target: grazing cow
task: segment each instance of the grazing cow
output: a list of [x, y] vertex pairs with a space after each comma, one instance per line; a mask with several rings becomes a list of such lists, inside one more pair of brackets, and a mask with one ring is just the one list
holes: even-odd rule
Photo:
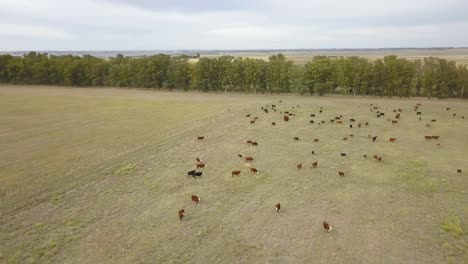
[[315, 114], [311, 114], [310, 117], [315, 117], [316, 115]]
[[416, 114], [418, 115], [422, 115], [422, 113], [418, 111]]
[[432, 136], [432, 139], [439, 139], [440, 136]]
[[258, 143], [256, 142], [252, 142], [252, 146], [258, 146]]
[[334, 121], [336, 120], [332, 119], [331, 118], [330, 123], [334, 123]]
[[367, 159], [367, 155], [366, 154], [362, 155], [365, 156], [363, 157]]
[[347, 141], [348, 138], [347, 137], [343, 137], [343, 140], [346, 141]]
[[323, 227], [325, 231], [329, 234], [330, 234], [331, 229], [332, 231], [332, 226], [330, 225], [325, 221], [323, 221]]
[[370, 124], [367, 122], [365, 122], [365, 126], [368, 126]]
[[393, 142], [392, 143], [396, 141], [396, 138], [389, 138], [389, 142]]
[[246, 118], [249, 118], [251, 115], [252, 114], [248, 114], [247, 113]]
[[375, 161], [376, 160], [378, 159], [378, 155], [374, 155], [373, 157]]
[[419, 117], [419, 121], [423, 120], [421, 119], [423, 118]]
[[352, 130], [353, 126], [351, 123], [349, 126]]
[[276, 211], [278, 214], [281, 208], [281, 206], [279, 202], [277, 205], [276, 203]]
[[198, 201], [201, 201], [200, 197], [193, 195], [190, 197], [192, 198], [192, 202], [193, 202], [197, 204], [200, 202]]
[[192, 170], [187, 172], [187, 176], [192, 176], [193, 178], [196, 172], [196, 170]]
[[424, 136], [426, 140], [432, 140], [432, 136]]
[[302, 167], [302, 163], [298, 164], [296, 166], [299, 171]]
[[373, 142], [375, 142], [378, 137], [379, 136], [373, 136], [372, 139]]
[[193, 176], [194, 178], [197, 177], [201, 177], [203, 173], [202, 171], [198, 172], [195, 172]]
[[460, 174], [462, 173], [462, 169], [457, 169], [457, 173]]
[[322, 110], [319, 110], [319, 113], [322, 113]]
[[450, 110], [450, 107], [446, 107], [446, 111]]
[[255, 168], [250, 168], [250, 171], [253, 173], [258, 174], [258, 170]]
[[294, 141], [299, 141], [299, 138], [298, 137], [294, 137]]
[[250, 123], [251, 124], [255, 124], [255, 120], [251, 120]]
[[314, 124], [314, 120], [310, 120], [310, 124]]
[[358, 128], [361, 128], [362, 124], [360, 123], [358, 123]]
[[247, 140], [246, 143], [248, 144], [252, 144], [252, 140]]
[[318, 139], [314, 139], [314, 142], [318, 142], [320, 140]]
[[339, 176], [344, 176], [344, 172], [339, 171], [338, 174], [339, 172]]
[[355, 119], [350, 119], [350, 122], [355, 122]]
[[343, 124], [343, 121], [340, 120], [335, 123], [339, 124]]
[[274, 122], [272, 122], [271, 125], [274, 126], [277, 124]]
[[238, 157], [241, 158], [243, 157], [242, 154], [238, 154]]
[[349, 135], [351, 138], [355, 136], [353, 134], [349, 134]]
[[245, 161], [253, 161], [254, 160], [253, 157], [245, 157]]
[[392, 124], [397, 124], [398, 122], [398, 120], [392, 120]]
[[381, 162], [382, 161], [382, 157], [378, 157], [378, 161]]
[[203, 163], [197, 163], [196, 167], [197, 169], [202, 168], [206, 168], [207, 166], [207, 164]]
[[316, 155], [316, 153], [314, 151], [310, 152], [314, 155]]
[[197, 140], [203, 140], [204, 138], [204, 136], [199, 136], [198, 135]]
[[325, 124], [325, 121], [322, 120], [321, 123]]
[[426, 123], [425, 126], [429, 128], [430, 127], [430, 123]]
[[316, 161], [312, 163], [312, 168], [317, 168], [318, 164], [318, 161]]
[[264, 109], [264, 112], [267, 113], [268, 113], [268, 109]]
[[347, 153], [341, 153], [342, 158], [343, 157], [346, 157], [347, 155]]
[[399, 112], [396, 116], [395, 114], [395, 118], [397, 119], [400, 119], [400, 114]]
[[433, 119], [429, 122], [436, 122], [436, 119]]
[[340, 120], [342, 118], [338, 116], [334, 118], [337, 120]]
[[283, 120], [285, 121], [289, 121], [289, 116], [283, 116]]
[[453, 117], [457, 116], [456, 115], [456, 113], [453, 113]]
[[236, 176], [240, 175], [241, 171], [232, 171], [232, 177], [236, 175]]
[[184, 209], [180, 209], [182, 210], [179, 210], [178, 214], [179, 216], [179, 218], [182, 222], [182, 218], [183, 218], [185, 214], [185, 210]]

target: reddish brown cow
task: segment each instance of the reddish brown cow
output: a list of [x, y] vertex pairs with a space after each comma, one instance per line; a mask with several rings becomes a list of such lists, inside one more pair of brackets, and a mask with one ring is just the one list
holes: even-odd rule
[[253, 161], [254, 160], [253, 157], [245, 157], [245, 161]]
[[332, 231], [332, 226], [330, 225], [325, 221], [323, 221], [323, 227], [325, 231], [329, 234], [330, 234], [331, 229]]
[[337, 124], [343, 124], [343, 121], [339, 120], [340, 121], [336, 121]]
[[192, 202], [198, 204], [199, 202], [200, 201], [201, 201], [200, 197], [193, 195], [190, 197], [192, 198]]
[[344, 172], [339, 171], [338, 174], [339, 172], [339, 176], [344, 176]]
[[241, 171], [232, 171], [232, 177], [236, 175], [236, 176], [240, 175]]
[[313, 168], [317, 168], [318, 164], [318, 161], [314, 162], [313, 161], [312, 166]]
[[202, 168], [206, 168], [207, 166], [207, 164], [205, 163], [197, 163], [196, 167], [197, 169]]
[[258, 174], [258, 170], [255, 168], [250, 168], [250, 171], [253, 173]]
[[432, 140], [432, 136], [424, 136], [426, 140]]
[[289, 121], [289, 116], [283, 116], [283, 120], [285, 121]]
[[180, 209], [182, 210], [179, 210], [178, 215], [179, 215], [179, 219], [182, 220], [182, 218], [183, 218], [185, 214], [185, 210], [184, 209]]
[[396, 141], [396, 138], [389, 138], [389, 142], [393, 142], [392, 143]]
[[298, 170], [301, 170], [302, 166], [302, 163], [298, 164], [296, 166]]
[[277, 205], [276, 203], [276, 211], [278, 214], [281, 208], [281, 206], [279, 202]]
[[373, 157], [375, 161], [376, 160], [378, 159], [378, 155], [374, 155]]

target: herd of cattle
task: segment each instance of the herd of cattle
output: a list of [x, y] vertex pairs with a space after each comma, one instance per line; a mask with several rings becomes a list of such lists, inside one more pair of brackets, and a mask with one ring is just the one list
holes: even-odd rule
[[[187, 176], [200, 177], [203, 175], [203, 171], [198, 169], [203, 169], [207, 168], [207, 164], [197, 157], [196, 160], [196, 169], [187, 172]], [[287, 111], [279, 111], [282, 116], [282, 121], [287, 122], [295, 116], [294, 109], [300, 108], [300, 104]], [[249, 164], [255, 159], [250, 156], [245, 156], [238, 153], [238, 157], [244, 160], [249, 168], [251, 173], [258, 174], [260, 171]], [[401, 117], [402, 108], [392, 109], [395, 114], [393, 118], [387, 118], [387, 122], [392, 124], [397, 124]], [[323, 120], [319, 121], [312, 120], [324, 111], [321, 106], [317, 114], [313, 113], [309, 116], [313, 119], [308, 123], [321, 125], [327, 123]], [[371, 104], [369, 110], [376, 113], [377, 118], [385, 117], [385, 112], [380, 111], [378, 106]], [[278, 110], [275, 104], [274, 104], [261, 107], [262, 112], [267, 114], [271, 111], [276, 113]], [[343, 116], [340, 115], [330, 120], [330, 123], [343, 124]], [[248, 114], [244, 117], [249, 118], [249, 123], [253, 126], [258, 119], [258, 116], [252, 117], [252, 114]], [[323, 221], [323, 229], [329, 234], [333, 227], [325, 221]], [[423, 137], [428, 141], [433, 140], [438, 140], [440, 136], [436, 135], [427, 135]], [[414, 110], [417, 116], [421, 116], [423, 112], [418, 110], [421, 106], [420, 102], [414, 106]], [[192, 202], [197, 204], [202, 200], [197, 196], [192, 194]], [[235, 170], [230, 173], [232, 177], [241, 175], [242, 170]], [[349, 118], [349, 127], [351, 130], [356, 121], [354, 118]], [[368, 137], [373, 142], [377, 142], [378, 136], [369, 134]], [[178, 214], [181, 221], [185, 215], [185, 209], [181, 209]], [[246, 143], [255, 146], [259, 146], [258, 142], [251, 140], [247, 140]], [[377, 155], [373, 155], [374, 161], [382, 162], [382, 157]], [[279, 213], [282, 204], [277, 203], [275, 207], [276, 213]], [[394, 143], [398, 140], [394, 136], [387, 139], [390, 143]], [[300, 163], [296, 165], [296, 170], [301, 170], [304, 163]], [[318, 168], [318, 161], [314, 161], [312, 164], [312, 168]], [[344, 171], [338, 171], [338, 174], [341, 178], [345, 176]], [[197, 140], [203, 142], [205, 136], [198, 136]], [[345, 151], [339, 154], [343, 157], [349, 156]], [[300, 137], [293, 137], [293, 141], [300, 141]], [[369, 126], [369, 122], [363, 122], [365, 127]], [[364, 125], [358, 122], [357, 127], [360, 128]], [[462, 174], [462, 169], [457, 169], [458, 174]], [[312, 142], [317, 142], [320, 140], [316, 137]], [[368, 158], [367, 153], [362, 156], [366, 159]], [[350, 138], [354, 137], [353, 133], [348, 135]], [[430, 122], [436, 122], [436, 119], [431, 119]], [[277, 122], [272, 122], [271, 125], [275, 126]], [[430, 127], [430, 123], [426, 123], [426, 127]], [[348, 137], [343, 137], [343, 140], [347, 141]], [[453, 113], [452, 117], [456, 117], [456, 113]], [[444, 110], [449, 111], [449, 106]], [[419, 121], [423, 121], [421, 117], [419, 117]], [[317, 154], [312, 150], [313, 155]], [[464, 115], [460, 117], [464, 120]], [[281, 105], [282, 100], [278, 101]], [[440, 147], [439, 143], [435, 144]]]

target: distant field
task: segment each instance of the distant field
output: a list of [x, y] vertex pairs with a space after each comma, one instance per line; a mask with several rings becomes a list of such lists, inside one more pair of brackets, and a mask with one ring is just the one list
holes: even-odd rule
[[[468, 136], [468, 103], [458, 100], [398, 99], [330, 96], [320, 97], [285, 95], [232, 95], [200, 93], [178, 93], [135, 90], [0, 86], [0, 263], [408, 263], [468, 263], [468, 188]], [[201, 179], [187, 178], [186, 172], [194, 168], [196, 156], [208, 164]], [[249, 165], [261, 171], [258, 175], [251, 174], [246, 164], [237, 154], [253, 156], [255, 160]], [[395, 107], [403, 110], [399, 124], [392, 125], [385, 119], [393, 117]], [[349, 118], [370, 123], [369, 127], [349, 128]], [[368, 109], [371, 102], [387, 115], [379, 119]], [[285, 123], [279, 111], [292, 110], [296, 115]], [[277, 104], [278, 112], [263, 113], [259, 107]], [[334, 228], [329, 236], [323, 231], [322, 220], [328, 221]], [[421, 102], [422, 122], [418, 119], [412, 107]], [[329, 123], [336, 115], [343, 115], [344, 125]], [[176, 211], [185, 207], [186, 217], [180, 222]], [[191, 194], [201, 196], [198, 206], [190, 201]], [[259, 118], [254, 125], [249, 125], [248, 113]], [[439, 135], [439, 140], [426, 141], [423, 135]], [[245, 143], [249, 138], [259, 142], [256, 148]], [[279, 202], [283, 205], [280, 213], [276, 215], [274, 205]], [[231, 170], [242, 170], [241, 176], [231, 177]], [[317, 114], [314, 124], [309, 124], [311, 112]], [[382, 163], [373, 160], [374, 153], [383, 157]], [[369, 134], [379, 136], [375, 144], [368, 138]], [[388, 137], [397, 137], [396, 143], [388, 143]], [[195, 140], [198, 135], [206, 136], [204, 142]], [[319, 161], [317, 169], [310, 168], [313, 161]], [[304, 164], [300, 172], [295, 168], [298, 163]], [[345, 171], [345, 177], [338, 177], [338, 171]], [[341, 157], [340, 152], [348, 152], [348, 157]]]
[[[394, 50], [338, 50], [334, 51], [332, 50], [302, 51], [298, 52], [292, 51], [283, 51], [282, 53], [289, 59], [299, 64], [304, 64], [313, 59], [314, 56], [322, 55], [331, 56], [357, 56], [367, 58], [371, 60], [382, 58], [388, 55], [395, 55], [410, 59], [421, 59], [432, 56], [435, 57], [444, 58], [451, 61], [454, 61], [458, 64], [468, 65], [468, 49], [461, 49], [440, 49]], [[227, 55], [247, 57], [257, 58], [267, 60], [270, 56], [278, 53], [278, 51], [258, 52], [244, 52], [241, 51], [237, 52], [221, 52], [218, 54], [202, 54], [202, 57], [217, 57], [223, 55]]]

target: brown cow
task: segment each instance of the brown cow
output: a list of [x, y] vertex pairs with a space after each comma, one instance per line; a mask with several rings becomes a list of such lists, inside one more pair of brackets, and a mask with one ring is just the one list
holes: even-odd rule
[[330, 225], [325, 221], [323, 221], [323, 227], [325, 231], [329, 234], [330, 234], [331, 229], [332, 231], [332, 226]]
[[302, 166], [302, 163], [298, 164], [296, 166], [298, 170], [301, 170]]
[[276, 211], [278, 214], [281, 208], [281, 206], [279, 202], [277, 205], [276, 203]]
[[432, 136], [424, 136], [426, 140], [432, 140]]
[[393, 142], [392, 143], [396, 141], [396, 138], [389, 138], [389, 142]]
[[236, 175], [236, 176], [240, 175], [241, 171], [232, 171], [232, 177]]
[[344, 172], [339, 171], [338, 174], [339, 172], [339, 176], [344, 176]]
[[246, 116], [248, 119], [251, 115], [252, 114], [247, 114]]
[[375, 161], [376, 160], [378, 159], [378, 155], [374, 155], [373, 157]]
[[398, 122], [398, 120], [392, 120], [392, 124], [397, 124]]
[[197, 140], [203, 140], [204, 138], [204, 136], [199, 136], [198, 135]]
[[247, 140], [246, 143], [248, 144], [252, 144], [253, 141], [251, 140]]
[[182, 210], [179, 210], [178, 214], [179, 216], [179, 218], [182, 222], [182, 218], [183, 218], [185, 214], [185, 210], [184, 209], [180, 209]]
[[346, 141], [347, 141], [348, 138], [347, 137], [343, 137], [343, 140]]
[[258, 170], [255, 168], [250, 168], [250, 171], [253, 173], [258, 174]]
[[197, 169], [202, 168], [206, 168], [207, 166], [207, 164], [205, 163], [197, 163], [196, 167]]
[[382, 161], [382, 157], [378, 157], [378, 161], [381, 162]]
[[361, 128], [362, 125], [360, 124], [362, 123], [358, 123], [358, 128]]
[[255, 120], [251, 120], [250, 123], [251, 124], [255, 124]]
[[253, 161], [254, 160], [253, 157], [245, 157], [245, 161]]
[[285, 121], [289, 121], [289, 116], [283, 116], [283, 120]]
[[192, 202], [193, 202], [197, 204], [200, 202], [198, 201], [201, 201], [200, 197], [193, 195], [190, 197], [192, 198]]
[[343, 121], [340, 120], [335, 123], [339, 124], [343, 124]]
[[197, 157], [196, 156], [196, 161], [199, 162], [203, 161]]
[[370, 124], [367, 122], [365, 122], [365, 126], [368, 126]]
[[318, 139], [314, 139], [314, 142], [318, 142], [320, 140]]
[[312, 163], [312, 168], [317, 168], [318, 164], [318, 161], [316, 161]]

